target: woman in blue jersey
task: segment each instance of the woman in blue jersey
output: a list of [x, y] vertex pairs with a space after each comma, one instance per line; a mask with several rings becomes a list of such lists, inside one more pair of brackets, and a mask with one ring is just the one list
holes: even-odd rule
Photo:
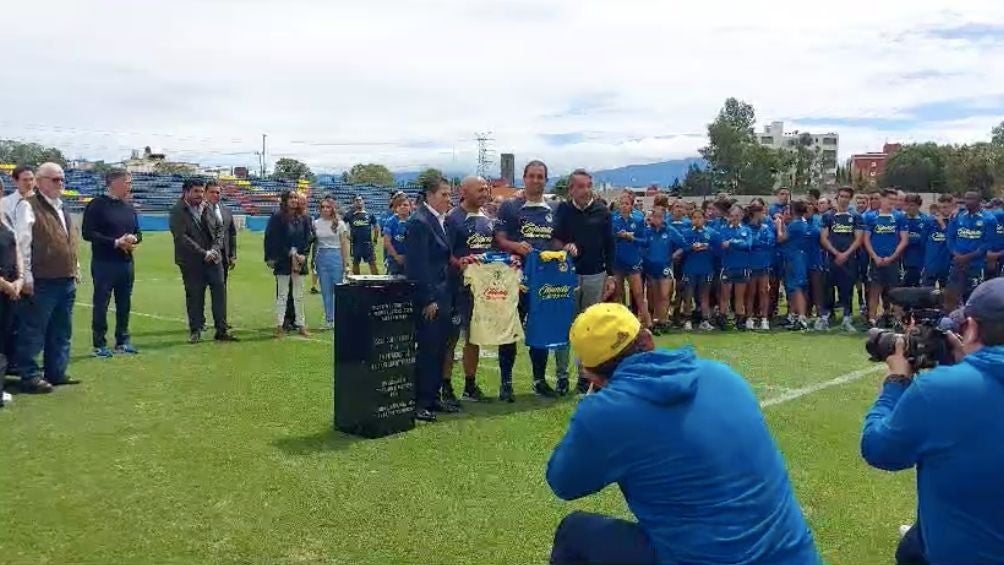
[[747, 287], [747, 312], [749, 316], [746, 325], [747, 329], [757, 329], [752, 320], [755, 314], [759, 314], [760, 320], [759, 330], [770, 330], [769, 320], [771, 304], [770, 291], [770, 282], [772, 266], [775, 260], [775, 251], [776, 231], [772, 222], [765, 221], [766, 207], [761, 203], [753, 203], [748, 210], [749, 220], [748, 224], [751, 234], [751, 245], [749, 261], [750, 273], [750, 282]]
[[714, 279], [715, 257], [720, 244], [717, 232], [705, 226], [705, 218], [703, 210], [695, 209], [691, 216], [691, 227], [682, 234], [682, 249], [677, 252], [683, 255], [683, 263], [685, 295], [684, 304], [685, 314], [688, 318], [683, 327], [688, 331], [694, 329], [690, 317], [694, 309], [694, 301], [699, 302], [699, 330], [708, 331], [714, 329], [709, 321], [711, 317], [710, 294]]
[[804, 201], [794, 201], [781, 217], [774, 220], [777, 233], [777, 241], [783, 255], [784, 263], [783, 281], [789, 310], [789, 317], [794, 319], [790, 329], [798, 331], [808, 329], [806, 314], [807, 306], [808, 273], [805, 258], [809, 227], [805, 219], [808, 209]]
[[383, 228], [383, 240], [386, 270], [388, 275], [403, 275], [405, 262], [406, 250], [405, 242], [407, 230], [407, 223], [411, 213], [411, 203], [405, 195], [396, 196], [393, 206], [395, 215], [385, 222]]
[[719, 300], [720, 314], [727, 321], [734, 291], [735, 323], [737, 328], [746, 327], [746, 292], [750, 276], [749, 265], [752, 236], [751, 229], [742, 223], [743, 212], [739, 206], [735, 205], [729, 210], [726, 221], [719, 231], [721, 255], [721, 282]]
[[647, 245], [644, 250], [643, 270], [648, 300], [653, 316], [653, 332], [660, 332], [665, 329], [668, 318], [670, 288], [673, 281], [672, 255], [680, 247], [680, 233], [666, 224], [668, 200], [663, 194], [655, 199], [649, 224], [646, 230], [645, 239]]
[[641, 250], [645, 243], [644, 239], [646, 226], [644, 215], [634, 208], [635, 194], [631, 191], [625, 189], [618, 201], [618, 212], [611, 216], [611, 225], [615, 240], [614, 276], [615, 284], [615, 300], [623, 304], [624, 283], [627, 282], [630, 293], [630, 299], [644, 327], [651, 328], [652, 320], [649, 314], [642, 282], [642, 261]]

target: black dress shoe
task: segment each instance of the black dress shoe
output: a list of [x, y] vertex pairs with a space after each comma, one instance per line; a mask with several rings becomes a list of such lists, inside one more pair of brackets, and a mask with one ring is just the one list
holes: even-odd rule
[[511, 386], [503, 386], [500, 390], [499, 397], [500, 402], [515, 403], [515, 396]]
[[428, 422], [436, 422], [436, 415], [432, 411], [425, 409], [421, 409], [416, 412], [415, 419], [419, 421]]
[[195, 331], [190, 333], [189, 339], [189, 343], [194, 344], [201, 342], [202, 337], [201, 336], [201, 332], [197, 331]]
[[460, 406], [451, 403], [447, 403], [436, 401], [430, 408], [431, 412], [453, 413], [457, 413], [461, 411]]
[[34, 377], [26, 380], [22, 380], [20, 384], [20, 388], [22, 392], [30, 394], [42, 394], [51, 393], [53, 390], [53, 385], [41, 377]]
[[540, 380], [542, 381], [536, 381], [533, 386], [533, 390], [536, 395], [547, 398], [554, 398], [557, 396], [555, 392], [546, 381]]
[[49, 382], [54, 386], [61, 386], [76, 385], [81, 383], [81, 381], [67, 376], [60, 380], [50, 380]]
[[568, 379], [558, 379], [556, 387], [555, 392], [559, 397], [563, 397], [569, 394], [569, 384]]
[[226, 342], [238, 342], [239, 340], [238, 338], [229, 333], [220, 333], [213, 338], [217, 341]]

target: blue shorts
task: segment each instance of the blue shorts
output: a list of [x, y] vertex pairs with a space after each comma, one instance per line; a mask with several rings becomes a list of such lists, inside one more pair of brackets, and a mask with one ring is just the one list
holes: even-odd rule
[[751, 270], [746, 268], [723, 268], [720, 273], [720, 279], [723, 284], [743, 284], [748, 283], [751, 277]]
[[667, 264], [662, 264], [645, 261], [643, 264], [643, 275], [646, 280], [660, 280], [673, 277], [674, 273], [672, 267]]
[[772, 267], [764, 267], [762, 268], [754, 268], [750, 269], [750, 278], [768, 277], [772, 275], [774, 271]]
[[961, 297], [966, 300], [975, 288], [983, 282], [983, 267], [974, 267], [970, 266], [965, 272], [961, 270], [953, 264], [950, 268], [948, 276], [948, 287], [955, 291], [960, 293]]
[[613, 270], [615, 275], [627, 276], [633, 274], [642, 274], [642, 263], [640, 262], [633, 264], [627, 264], [614, 260]]
[[357, 246], [352, 246], [351, 252], [352, 258], [354, 262], [364, 262], [368, 263], [374, 261], [374, 250], [372, 245], [361, 245]]
[[791, 297], [797, 292], [807, 293], [808, 289], [808, 282], [805, 280], [786, 280], [784, 282], [785, 293], [787, 297]]
[[683, 274], [682, 283], [687, 290], [695, 292], [699, 291], [705, 288], [711, 289], [715, 279], [714, 275], [709, 273], [700, 275], [696, 274]]
[[454, 296], [454, 301], [453, 308], [454, 318], [453, 322], [456, 329], [465, 331], [469, 330], [470, 324], [472, 318], [474, 302], [473, 295], [470, 289], [466, 287], [456, 292]]
[[898, 262], [879, 267], [873, 262], [869, 263], [868, 278], [868, 282], [872, 284], [877, 284], [883, 287], [890, 288], [901, 286], [901, 279], [900, 265]]

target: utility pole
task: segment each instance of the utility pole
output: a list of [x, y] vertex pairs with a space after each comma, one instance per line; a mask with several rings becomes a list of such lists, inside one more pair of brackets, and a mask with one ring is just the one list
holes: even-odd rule
[[262, 133], [262, 148], [260, 156], [261, 156], [261, 176], [263, 179], [266, 175], [266, 141], [267, 135]]

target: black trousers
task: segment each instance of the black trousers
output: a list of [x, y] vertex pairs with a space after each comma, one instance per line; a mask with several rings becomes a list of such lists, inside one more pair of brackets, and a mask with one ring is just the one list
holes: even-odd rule
[[452, 324], [451, 319], [451, 313], [448, 308], [442, 308], [433, 320], [426, 320], [420, 308], [416, 312], [417, 317], [416, 326], [416, 339], [417, 345], [415, 371], [416, 409], [431, 409], [435, 404], [442, 379], [447, 347]]
[[226, 287], [224, 281], [223, 268], [221, 264], [210, 264], [206, 263], [198, 266], [181, 266], [181, 271], [186, 297], [186, 305], [190, 332], [202, 331], [205, 327], [205, 292], [208, 286], [211, 297], [211, 307], [216, 334], [221, 335], [227, 333], [226, 306]]
[[895, 557], [897, 565], [927, 565], [929, 563], [923, 553], [923, 542], [919, 522], [912, 526], [902, 538], [896, 552]]
[[[0, 334], [4, 339], [0, 344], [0, 393], [3, 393], [6, 372], [8, 368], [9, 363], [13, 358], [14, 349], [8, 349], [7, 338], [13, 333], [14, 325], [14, 310], [15, 304], [6, 294], [0, 294]], [[2, 405], [2, 398], [0, 398], [0, 405]]]
[[92, 344], [94, 348], [102, 348], [107, 346], [106, 334], [108, 329], [107, 316], [108, 307], [113, 294], [116, 308], [115, 340], [116, 346], [127, 344], [129, 340], [129, 323], [134, 277], [134, 262], [92, 261], [91, 270], [93, 285], [92, 330]]

